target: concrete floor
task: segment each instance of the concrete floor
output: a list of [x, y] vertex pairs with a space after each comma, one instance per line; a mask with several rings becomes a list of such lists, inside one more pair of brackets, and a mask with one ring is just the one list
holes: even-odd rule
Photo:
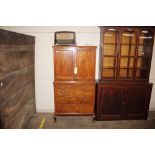
[[53, 119], [53, 117], [51, 113], [38, 113], [36, 117], [32, 117], [29, 121], [26, 127], [26, 129], [38, 129], [39, 127], [43, 129], [155, 129], [155, 112], [149, 112], [148, 119], [146, 120], [132, 120], [114, 121], [93, 121], [92, 123], [92, 118], [90, 117], [82, 117], [80, 116], [76, 117], [74, 116], [58, 117], [56, 123]]

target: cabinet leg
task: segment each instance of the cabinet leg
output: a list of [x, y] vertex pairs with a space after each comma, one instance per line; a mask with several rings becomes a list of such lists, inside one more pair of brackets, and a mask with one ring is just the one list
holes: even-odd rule
[[54, 121], [55, 122], [56, 122], [57, 116], [54, 115], [53, 117]]
[[95, 120], [95, 115], [93, 115], [92, 118], [92, 122], [96, 121]]

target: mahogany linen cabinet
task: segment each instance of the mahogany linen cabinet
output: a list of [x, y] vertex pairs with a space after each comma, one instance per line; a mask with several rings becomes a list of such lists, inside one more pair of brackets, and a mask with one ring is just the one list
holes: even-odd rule
[[55, 112], [54, 117], [56, 120], [56, 116], [63, 115], [87, 115], [94, 116], [94, 112], [95, 90], [95, 75], [96, 53], [96, 46], [53, 46], [54, 58], [54, 90], [55, 108]]
[[99, 120], [139, 119], [147, 119], [148, 112], [151, 94], [153, 84], [149, 82], [149, 76], [151, 64], [152, 55], [154, 40], [154, 27], [100, 27], [101, 36], [100, 49], [100, 63], [99, 76], [100, 78], [97, 83], [96, 102], [96, 119]]

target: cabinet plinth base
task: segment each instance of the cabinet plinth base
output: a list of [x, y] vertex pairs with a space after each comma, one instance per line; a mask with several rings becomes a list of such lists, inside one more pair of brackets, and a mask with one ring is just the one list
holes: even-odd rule
[[85, 116], [83, 117], [88, 116], [92, 117], [92, 121], [95, 121], [95, 114], [94, 113], [90, 114], [87, 114], [83, 113], [85, 114], [82, 113], [78, 114], [80, 113], [76, 114], [71, 114], [73, 113], [69, 114], [59, 114], [55, 113], [53, 117], [53, 118], [56, 123], [57, 117], [67, 116], [65, 117], [74, 116], [78, 116], [76, 117], [81, 116]]

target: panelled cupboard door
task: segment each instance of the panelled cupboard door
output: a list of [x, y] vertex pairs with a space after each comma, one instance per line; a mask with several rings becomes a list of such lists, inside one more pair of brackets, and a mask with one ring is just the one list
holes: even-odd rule
[[95, 50], [91, 50], [79, 49], [81, 50], [77, 50], [75, 56], [76, 54], [76, 60], [77, 74], [75, 76], [76, 80], [94, 80], [95, 78], [95, 66], [96, 54]]
[[98, 101], [97, 114], [98, 112], [97, 121], [98, 119], [98, 118], [104, 120], [104, 119], [106, 120], [117, 119], [121, 119], [122, 113], [123, 115], [125, 100], [125, 89], [122, 87], [103, 86], [99, 86], [98, 90], [99, 92]]
[[96, 110], [97, 114], [97, 120], [107, 120], [126, 119], [147, 119], [148, 111], [152, 88], [153, 84], [152, 83], [146, 84], [134, 84], [116, 83], [118, 84], [112, 83], [101, 83], [97, 84], [97, 106]]
[[75, 80], [80, 81], [95, 80], [95, 71], [96, 53], [96, 46], [55, 46], [53, 47], [54, 51], [54, 67], [55, 81], [73, 81]]
[[143, 117], [147, 118], [147, 113], [149, 106], [149, 101], [151, 93], [152, 88], [152, 84], [148, 84], [148, 85], [129, 86], [127, 90], [127, 94], [126, 97], [127, 95], [126, 106], [126, 117], [129, 118], [134, 118], [134, 116], [137, 118], [143, 118]]
[[55, 50], [54, 53], [54, 66], [55, 80], [74, 80], [74, 60], [73, 62], [74, 56], [74, 51], [72, 50]]

